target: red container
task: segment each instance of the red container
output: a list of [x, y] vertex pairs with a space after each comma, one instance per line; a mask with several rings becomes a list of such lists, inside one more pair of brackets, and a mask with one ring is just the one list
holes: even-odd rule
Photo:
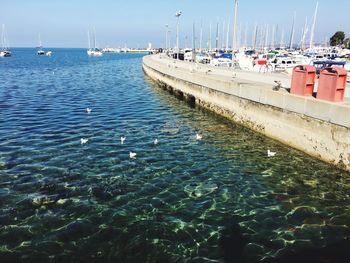
[[316, 69], [314, 66], [306, 65], [299, 65], [295, 67], [294, 66], [293, 71], [291, 83], [291, 94], [293, 94], [305, 96], [312, 96], [314, 88], [315, 82], [316, 73]]
[[256, 62], [257, 65], [266, 65], [267, 64], [267, 60], [265, 59], [257, 59]]
[[347, 72], [344, 68], [336, 67], [327, 67], [322, 70], [321, 69], [318, 88], [317, 95], [317, 99], [325, 100], [335, 102], [339, 102], [343, 101], [346, 85], [347, 76]]

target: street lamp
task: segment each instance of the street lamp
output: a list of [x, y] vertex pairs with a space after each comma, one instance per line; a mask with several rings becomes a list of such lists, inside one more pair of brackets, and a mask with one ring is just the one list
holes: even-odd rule
[[177, 49], [177, 58], [179, 61], [179, 19], [182, 13], [181, 11], [177, 11], [175, 14], [175, 15], [177, 18], [177, 31], [176, 35]]
[[236, 42], [235, 43], [236, 37], [236, 24], [237, 14], [238, 4], [238, 0], [234, 0], [234, 17], [233, 28], [233, 32], [232, 49], [232, 69], [234, 66], [234, 53]]
[[165, 52], [167, 50], [168, 46], [168, 24], [165, 24], [166, 29], [165, 38]]

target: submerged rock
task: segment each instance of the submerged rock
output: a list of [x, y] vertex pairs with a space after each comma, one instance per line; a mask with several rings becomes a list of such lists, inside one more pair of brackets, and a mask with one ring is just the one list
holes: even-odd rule
[[125, 190], [120, 188], [115, 187], [115, 188], [110, 187], [96, 186], [91, 188], [90, 187], [89, 191], [92, 196], [98, 199], [104, 200], [108, 200], [113, 198], [117, 196], [125, 194]]
[[47, 196], [41, 196], [33, 198], [32, 203], [34, 205], [39, 206], [43, 206], [52, 204], [56, 202], [56, 201], [52, 199]]
[[211, 183], [203, 183], [195, 184], [197, 183], [192, 183], [186, 186], [185, 185], [184, 191], [191, 197], [196, 198], [210, 194], [218, 189], [218, 188], [217, 184]]

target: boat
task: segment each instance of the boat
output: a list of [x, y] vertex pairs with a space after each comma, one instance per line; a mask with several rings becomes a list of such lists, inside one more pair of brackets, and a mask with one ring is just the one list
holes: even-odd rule
[[90, 56], [94, 56], [99, 57], [97, 56], [102, 56], [103, 54], [102, 50], [96, 47], [96, 41], [95, 30], [93, 30], [93, 44], [91, 48], [90, 31], [88, 31], [88, 39], [89, 49], [87, 50], [87, 54]]
[[39, 44], [37, 52], [38, 57], [39, 56], [44, 56], [45, 55], [45, 51], [42, 49], [43, 47], [42, 48], [41, 37], [39, 33]]
[[277, 56], [275, 60], [271, 63], [274, 69], [274, 71], [283, 71], [294, 68], [297, 64], [295, 60], [292, 58], [288, 56]]
[[45, 50], [44, 52], [41, 48], [37, 51], [37, 55], [41, 56], [45, 55]]
[[11, 52], [8, 46], [9, 46], [7, 41], [6, 34], [5, 26], [3, 23], [2, 27], [1, 44], [0, 57], [9, 57], [11, 56]]
[[39, 46], [36, 48], [38, 48], [37, 53], [38, 56], [46, 56], [51, 57], [52, 55], [52, 51], [47, 51], [46, 53], [43, 49], [42, 43], [41, 41], [41, 37], [39, 33]]

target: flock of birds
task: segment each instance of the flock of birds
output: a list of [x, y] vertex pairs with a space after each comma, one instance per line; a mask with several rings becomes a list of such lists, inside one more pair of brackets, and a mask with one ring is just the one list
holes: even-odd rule
[[[272, 157], [276, 155], [276, 152], [272, 152], [269, 148], [267, 151], [267, 155], [268, 157]], [[131, 159], [135, 159], [137, 155], [137, 153], [133, 152], [129, 152], [129, 156]], [[88, 143], [89, 139], [87, 138], [81, 138], [80, 141], [81, 144], [85, 144]], [[126, 139], [126, 137], [125, 136], [121, 136], [120, 139], [121, 144], [125, 144], [124, 143]], [[202, 140], [203, 138], [203, 136], [197, 133], [196, 136], [196, 140]], [[89, 115], [92, 111], [92, 109], [90, 108], [86, 108], [86, 111]], [[153, 143], [156, 145], [159, 143], [158, 139], [156, 138]]]

